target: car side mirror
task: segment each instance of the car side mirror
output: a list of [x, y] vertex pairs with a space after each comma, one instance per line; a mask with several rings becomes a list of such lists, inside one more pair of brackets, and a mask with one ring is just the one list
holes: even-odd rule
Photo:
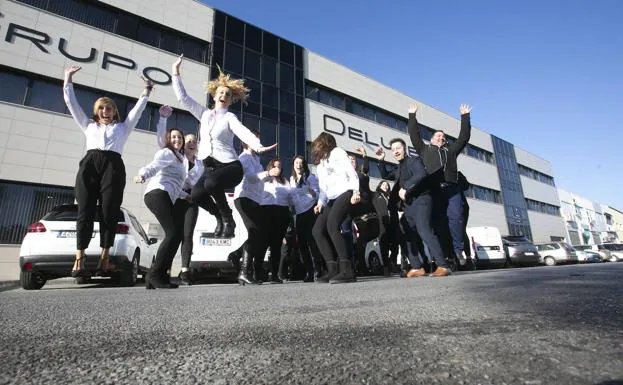
[[149, 245], [150, 245], [154, 244], [158, 242], [158, 239], [156, 238], [149, 238]]

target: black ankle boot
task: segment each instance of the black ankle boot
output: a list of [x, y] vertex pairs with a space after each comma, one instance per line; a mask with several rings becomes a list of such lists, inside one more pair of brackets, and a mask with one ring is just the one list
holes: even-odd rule
[[223, 219], [220, 217], [215, 217], [217, 224], [214, 230], [214, 232], [213, 236], [216, 237], [220, 237], [223, 231], [224, 226]]
[[328, 281], [332, 284], [356, 282], [355, 274], [352, 267], [352, 263], [348, 260], [344, 261], [341, 260], [339, 263], [339, 268], [340, 272]]
[[174, 289], [178, 288], [178, 285], [162, 279], [160, 276], [156, 277], [149, 274], [145, 275], [145, 281], [146, 289], [150, 290], [153, 289]]
[[250, 273], [251, 261], [251, 257], [247, 250], [243, 250], [240, 266], [241, 266], [240, 273], [238, 279], [239, 284], [243, 286], [247, 284], [254, 285], [259, 284], [253, 277]]
[[337, 262], [333, 261], [331, 262], [326, 262], [326, 264], [327, 270], [325, 274], [320, 277], [319, 276], [316, 280], [317, 283], [328, 283], [332, 278], [338, 274], [337, 266]]
[[189, 270], [188, 271], [184, 271], [180, 273], [179, 278], [179, 282], [182, 286], [183, 285], [189, 286], [193, 284], [191, 274]]
[[228, 213], [223, 215], [223, 229], [220, 235], [221, 238], [233, 238], [235, 235], [235, 230], [236, 224], [233, 218], [233, 216], [231, 212]]

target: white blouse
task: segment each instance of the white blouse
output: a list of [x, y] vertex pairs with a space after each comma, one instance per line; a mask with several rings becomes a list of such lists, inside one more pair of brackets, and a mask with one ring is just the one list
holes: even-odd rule
[[228, 163], [238, 160], [237, 154], [233, 146], [234, 135], [251, 148], [256, 151], [263, 147], [259, 139], [247, 128], [239, 121], [236, 115], [224, 109], [215, 110], [206, 108], [197, 102], [186, 93], [179, 75], [173, 75], [173, 88], [179, 103], [190, 112], [194, 117], [200, 121], [200, 130], [199, 128], [200, 140], [198, 146], [197, 158], [202, 160], [210, 156], [222, 163]]
[[330, 153], [328, 158], [321, 160], [316, 170], [319, 181], [320, 194], [319, 201], [325, 206], [329, 200], [335, 199], [345, 192], [351, 190], [354, 192], [359, 192], [359, 180], [356, 172], [351, 164], [346, 152], [342, 149], [336, 146]]
[[121, 122], [114, 121], [109, 124], [98, 123], [88, 117], [82, 109], [75, 95], [73, 87], [73, 83], [66, 83], [63, 88], [64, 100], [73, 118], [82, 130], [86, 138], [86, 149], [89, 150], [95, 149], [113, 151], [121, 154], [131, 132], [139, 121], [148, 101], [148, 96], [141, 96], [136, 104], [129, 113], [125, 121]]
[[291, 187], [287, 182], [284, 184], [279, 183], [275, 178], [272, 177], [264, 182], [262, 200], [260, 205], [264, 206], [269, 205], [273, 205], [289, 207], [292, 203], [291, 192]]
[[263, 168], [257, 154], [253, 154], [250, 149], [246, 149], [240, 154], [239, 159], [242, 165], [244, 174], [242, 181], [235, 187], [234, 194], [234, 199], [241, 197], [245, 197], [259, 204], [261, 203], [264, 191], [264, 180], [267, 178], [268, 174]]
[[319, 195], [319, 183], [317, 178], [314, 174], [310, 174], [303, 183], [301, 187], [299, 187], [293, 175], [290, 179], [290, 185], [292, 189], [291, 193], [296, 215], [306, 212], [312, 208], [317, 202]]
[[[146, 180], [150, 178], [144, 193], [146, 194], [152, 190], [159, 189], [166, 191], [173, 204], [179, 198], [184, 199], [189, 195], [183, 189], [184, 183], [188, 176], [188, 159], [182, 154], [165, 147], [157, 151], [152, 162], [140, 169], [138, 174]], [[161, 117], [158, 124], [158, 132], [162, 131], [162, 125], [166, 129], [166, 118]], [[158, 140], [160, 145], [160, 137]]]
[[[184, 182], [182, 189], [187, 191], [192, 189], [200, 178], [204, 171], [204, 167], [202, 161], [196, 158], [193, 166], [188, 172], [187, 178]], [[157, 136], [158, 144], [160, 148], [164, 148], [166, 144], [167, 136], [167, 124], [166, 126], [167, 119], [161, 116], [158, 123], [157, 128]], [[190, 161], [188, 161], [188, 167], [190, 167]]]

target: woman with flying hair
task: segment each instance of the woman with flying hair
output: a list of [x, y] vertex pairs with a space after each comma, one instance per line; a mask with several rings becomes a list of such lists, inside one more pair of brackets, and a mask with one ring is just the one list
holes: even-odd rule
[[213, 98], [215, 105], [213, 109], [208, 109], [196, 101], [187, 94], [181, 80], [180, 71], [183, 54], [175, 62], [172, 67], [174, 91], [178, 100], [200, 123], [197, 159], [203, 162], [204, 172], [193, 188], [191, 194], [193, 200], [201, 207], [205, 207], [210, 214], [214, 215], [217, 223], [214, 233], [215, 237], [234, 237], [235, 224], [231, 209], [226, 201], [225, 189], [232, 188], [239, 184], [243, 177], [243, 168], [233, 145], [234, 135], [254, 151], [260, 154], [275, 149], [277, 144], [268, 147], [264, 147], [256, 136], [238, 120], [235, 114], [228, 111], [230, 105], [238, 101], [246, 102], [250, 90], [246, 88], [242, 79], [233, 79], [221, 72], [217, 78], [206, 83], [206, 91]]
[[327, 273], [323, 276], [317, 279], [317, 282], [344, 283], [355, 281], [355, 276], [346, 239], [340, 230], [340, 226], [351, 211], [351, 206], [360, 202], [359, 181], [356, 171], [352, 166], [346, 152], [337, 146], [334, 137], [324, 131], [312, 142], [312, 150], [317, 166], [317, 174], [319, 181], [319, 199], [314, 209], [315, 213], [319, 215], [313, 228], [313, 235], [326, 263]]
[[72, 277], [78, 277], [86, 274], [85, 261], [85, 249], [87, 249], [92, 237], [98, 201], [99, 201], [99, 226], [101, 251], [96, 274], [108, 273], [117, 267], [109, 261], [109, 249], [113, 246], [116, 233], [119, 214], [126, 182], [126, 173], [121, 154], [130, 134], [137, 124], [147, 104], [149, 96], [153, 88], [153, 83], [144, 79], [145, 85], [143, 92], [125, 120], [121, 119], [118, 109], [114, 101], [106, 96], [96, 100], [91, 117], [86, 115], [75, 96], [72, 79], [74, 74], [80, 70], [81, 66], [70, 66], [65, 70], [63, 92], [65, 102], [73, 118], [85, 135], [87, 152], [80, 162], [76, 179], [75, 190], [78, 212], [76, 223], [76, 233], [77, 251], [71, 273]]

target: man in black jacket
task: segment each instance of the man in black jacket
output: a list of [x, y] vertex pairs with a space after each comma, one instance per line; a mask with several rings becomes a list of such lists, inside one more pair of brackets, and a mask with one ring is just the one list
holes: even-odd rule
[[465, 264], [466, 260], [463, 253], [464, 241], [464, 210], [461, 190], [458, 184], [457, 158], [468, 143], [471, 135], [471, 128], [470, 117], [471, 107], [467, 105], [460, 105], [461, 127], [457, 140], [453, 144], [448, 144], [444, 132], [439, 130], [434, 133], [429, 144], [425, 144], [421, 137], [416, 117], [417, 105], [413, 104], [409, 108], [408, 132], [413, 146], [422, 159], [428, 173], [432, 174], [443, 168], [443, 179], [432, 189], [433, 203], [434, 228], [439, 236], [450, 233], [453, 251], [447, 250], [450, 258], [456, 257], [461, 265]]
[[[383, 148], [379, 148], [376, 153], [379, 160], [379, 169], [383, 178], [396, 181], [392, 190], [392, 196], [397, 195], [400, 200], [404, 202], [404, 215], [411, 229], [417, 231], [423, 241], [428, 247], [431, 258], [435, 260], [437, 268], [430, 276], [436, 277], [447, 276], [450, 272], [437, 237], [434, 232], [431, 224], [432, 206], [432, 200], [429, 190], [429, 178], [421, 159], [418, 155], [412, 156], [407, 156], [407, 145], [402, 139], [393, 139], [390, 143], [392, 153], [399, 164], [398, 168], [392, 172], [388, 172], [383, 161], [385, 156]], [[422, 258], [411, 260], [412, 269], [407, 276], [412, 277], [424, 276], [426, 272], [422, 265]]]

